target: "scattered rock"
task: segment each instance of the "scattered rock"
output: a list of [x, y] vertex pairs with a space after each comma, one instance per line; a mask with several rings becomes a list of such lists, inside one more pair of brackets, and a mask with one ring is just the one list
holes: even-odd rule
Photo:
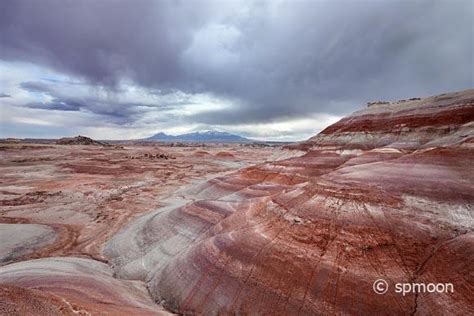
[[163, 152], [158, 152], [160, 153], [145, 153], [141, 155], [135, 156], [127, 156], [127, 158], [132, 159], [162, 159], [166, 160], [171, 159], [175, 159], [177, 158], [173, 156]]
[[15, 144], [21, 143], [21, 139], [15, 138], [7, 138], [1, 141], [2, 143]]
[[387, 105], [391, 103], [390, 102], [384, 101], [372, 101], [374, 102], [369, 102], [367, 103], [367, 107], [371, 107], [383, 105]]

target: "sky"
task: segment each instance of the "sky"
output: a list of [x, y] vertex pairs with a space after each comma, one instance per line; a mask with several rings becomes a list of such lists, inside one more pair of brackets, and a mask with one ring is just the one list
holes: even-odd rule
[[214, 1], [88, 0], [77, 1], [67, 0], [9, 0], [0, 2], [0, 137], [22, 137], [52, 138], [82, 134], [98, 139], [138, 139], [162, 132], [175, 135], [194, 131], [214, 129], [261, 140], [294, 141], [306, 139], [343, 117], [366, 106], [367, 102], [377, 100], [395, 100], [427, 96], [474, 87], [474, 0], [379, 0]]

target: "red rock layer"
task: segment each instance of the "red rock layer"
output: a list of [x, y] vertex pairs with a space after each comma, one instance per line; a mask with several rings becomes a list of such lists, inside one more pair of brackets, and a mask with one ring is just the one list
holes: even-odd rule
[[[110, 242], [105, 251], [115, 264], [120, 277], [145, 279], [155, 299], [174, 311], [209, 314], [226, 313], [257, 314], [472, 314], [474, 310], [474, 269], [472, 263], [474, 252], [474, 171], [472, 164], [474, 153], [474, 89], [462, 92], [398, 104], [383, 105], [358, 112], [331, 126], [315, 137], [296, 147], [307, 150], [305, 155], [271, 163], [263, 163], [185, 190], [183, 196], [192, 198], [192, 202], [159, 210], [136, 221]], [[393, 291], [396, 282], [451, 282], [454, 287], [455, 294], [423, 293], [402, 295]], [[375, 294], [372, 285], [379, 278], [386, 279], [391, 289], [384, 295]]]
[[0, 267], [0, 315], [7, 315], [111, 315], [170, 315], [151, 300], [143, 283], [138, 281], [127, 281], [114, 279], [112, 271], [106, 264], [89, 259], [66, 257], [53, 257], [21, 262]]
[[[0, 140], [0, 315], [47, 315], [64, 314], [89, 315], [160, 314], [164, 310], [150, 298], [143, 281], [125, 281], [114, 278], [105, 258], [101, 254], [103, 244], [126, 224], [162, 205], [162, 201], [174, 191], [187, 183], [234, 171], [243, 166], [266, 160], [271, 155], [285, 155], [293, 152], [281, 150], [275, 151], [270, 148], [253, 148], [249, 146], [231, 146], [214, 144], [203, 146], [156, 147], [153, 143], [142, 145], [129, 144], [125, 149], [107, 146], [63, 145], [49, 145], [34, 143], [5, 143]], [[217, 154], [226, 151], [233, 153], [236, 159], [220, 158]], [[195, 157], [193, 153], [204, 149], [209, 153], [204, 157]]]

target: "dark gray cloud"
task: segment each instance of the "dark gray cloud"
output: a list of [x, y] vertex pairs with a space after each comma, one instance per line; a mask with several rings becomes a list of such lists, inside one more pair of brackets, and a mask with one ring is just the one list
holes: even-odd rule
[[24, 90], [31, 92], [35, 92], [44, 93], [50, 95], [52, 95], [51, 94], [53, 90], [49, 85], [43, 82], [39, 81], [28, 81], [20, 83], [20, 87]]
[[75, 85], [77, 83], [65, 82], [58, 80], [44, 80], [42, 81], [29, 81], [20, 83], [20, 88], [26, 91], [40, 94], [49, 97], [49, 101], [30, 102], [23, 105], [28, 108], [59, 111], [83, 111], [98, 114], [101, 119], [117, 124], [131, 124], [140, 118], [152, 109], [166, 110], [180, 105], [161, 104], [161, 105], [155, 104], [119, 101], [112, 97], [106, 97], [92, 93], [83, 96], [83, 94], [76, 96], [71, 96], [71, 92], [65, 91], [64, 86]]
[[76, 101], [72, 100], [62, 100], [56, 98], [49, 102], [32, 102], [25, 104], [25, 107], [31, 108], [42, 109], [54, 110], [67, 111], [80, 111], [80, 109], [85, 106]]
[[11, 95], [3, 93], [0, 93], [0, 98], [10, 98], [11, 96]]
[[26, 1], [2, 1], [0, 5], [0, 26], [2, 30], [1, 41], [1, 58], [9, 60], [23, 60], [44, 64], [69, 73], [83, 77], [95, 82], [113, 85], [125, 75], [145, 83], [170, 82], [180, 73], [176, 59], [190, 40], [193, 28], [198, 27], [204, 18], [198, 4], [169, 1], [98, 1], [88, 0], [79, 2], [47, 0], [41, 2], [25, 0]]
[[[201, 1], [52, 1], [2, 1], [0, 5], [0, 59], [11, 61], [25, 61], [43, 65], [77, 78], [108, 87], [113, 91], [124, 78], [155, 91], [182, 91], [189, 94], [208, 93], [233, 102], [234, 107], [188, 117], [189, 121], [208, 124], [256, 123], [299, 117], [320, 112], [339, 114], [350, 112], [365, 102], [375, 99], [395, 99], [426, 95], [472, 87], [474, 63], [473, 2], [469, 0], [374, 1], [364, 0], [263, 2], [259, 1], [236, 5], [227, 2]], [[27, 105], [47, 109], [74, 111], [85, 109], [92, 112], [119, 118], [118, 122], [130, 122], [143, 111], [143, 104], [114, 104], [59, 95], [43, 84], [23, 83], [22, 89], [50, 94], [54, 101]], [[169, 106], [179, 106], [181, 101]]]

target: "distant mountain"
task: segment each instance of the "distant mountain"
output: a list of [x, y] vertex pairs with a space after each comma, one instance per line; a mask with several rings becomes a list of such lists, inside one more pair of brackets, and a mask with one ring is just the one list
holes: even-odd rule
[[175, 140], [177, 136], [168, 135], [164, 133], [160, 132], [148, 138], [145, 139], [147, 140], [151, 140], [168, 141], [173, 141]]
[[162, 141], [185, 142], [206, 142], [239, 143], [252, 142], [252, 140], [236, 135], [225, 132], [211, 130], [209, 131], [202, 131], [184, 134], [179, 135], [175, 136], [162, 133], [158, 133], [150, 137], [145, 139], [149, 141]]

